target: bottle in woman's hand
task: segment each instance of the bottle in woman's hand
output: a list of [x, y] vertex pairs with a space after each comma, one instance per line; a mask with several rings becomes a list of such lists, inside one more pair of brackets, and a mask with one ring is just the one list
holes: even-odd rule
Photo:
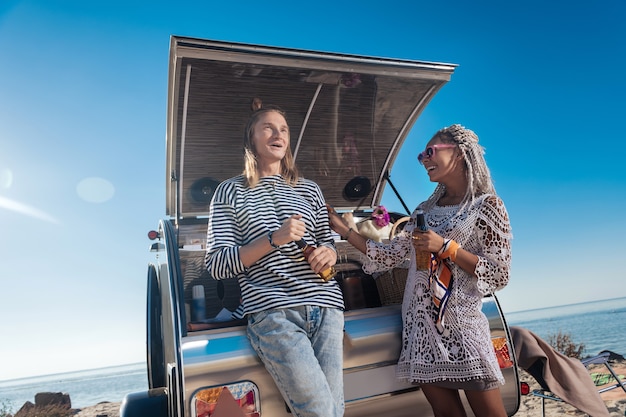
[[[414, 244], [415, 257], [416, 265], [417, 270], [427, 270], [430, 268], [430, 264], [431, 256], [430, 252], [417, 249]], [[414, 242], [420, 240], [420, 235], [424, 232], [428, 230], [426, 224], [423, 210], [418, 210], [416, 213], [416, 225], [414, 230], [412, 234], [412, 238]]]

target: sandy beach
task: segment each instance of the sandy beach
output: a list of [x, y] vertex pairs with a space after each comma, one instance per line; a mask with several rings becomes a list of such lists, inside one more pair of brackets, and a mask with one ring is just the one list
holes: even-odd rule
[[73, 417], [120, 417], [120, 409], [121, 403], [116, 403], [104, 402], [96, 405], [83, 408], [78, 411]]
[[[601, 394], [601, 397], [604, 401], [611, 416], [626, 416], [626, 392], [619, 388]], [[514, 415], [517, 417], [534, 417], [541, 416], [542, 402], [542, 398], [528, 394], [521, 397], [521, 403], [518, 412]], [[550, 417], [565, 416], [588, 416], [584, 413], [566, 403], [549, 400], [545, 400], [545, 415]], [[529, 383], [531, 392], [536, 389], [540, 389], [540, 385], [535, 380], [535, 379], [523, 370], [520, 370], [520, 381]], [[611, 364], [615, 372], [619, 375], [626, 375], [626, 361], [619, 361]], [[602, 365], [594, 365], [589, 368], [590, 372], [608, 373], [608, 370]]]

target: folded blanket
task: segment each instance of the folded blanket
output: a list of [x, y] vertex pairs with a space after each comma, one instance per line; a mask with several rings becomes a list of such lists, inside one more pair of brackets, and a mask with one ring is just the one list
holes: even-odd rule
[[568, 357], [556, 351], [546, 342], [533, 333], [521, 327], [511, 326], [510, 331], [519, 367], [528, 371], [543, 386], [567, 403], [593, 417], [609, 416], [608, 410], [597, 389], [586, 367], [579, 360]]

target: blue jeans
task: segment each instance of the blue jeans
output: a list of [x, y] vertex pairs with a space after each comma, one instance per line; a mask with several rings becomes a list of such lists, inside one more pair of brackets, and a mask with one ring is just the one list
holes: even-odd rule
[[342, 417], [344, 412], [343, 366], [343, 330], [344, 318], [342, 310], [312, 306], [301, 306], [293, 308], [269, 310], [248, 315], [247, 331], [251, 344], [265, 365], [295, 416], [300, 417]]

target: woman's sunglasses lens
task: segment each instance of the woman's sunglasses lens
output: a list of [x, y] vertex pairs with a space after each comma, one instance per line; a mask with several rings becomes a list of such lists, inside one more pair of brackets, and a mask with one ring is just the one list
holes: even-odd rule
[[425, 157], [432, 158], [435, 152], [435, 149], [432, 147], [427, 147], [424, 151], [418, 154], [417, 158], [419, 163], [423, 163], [423, 160]]

